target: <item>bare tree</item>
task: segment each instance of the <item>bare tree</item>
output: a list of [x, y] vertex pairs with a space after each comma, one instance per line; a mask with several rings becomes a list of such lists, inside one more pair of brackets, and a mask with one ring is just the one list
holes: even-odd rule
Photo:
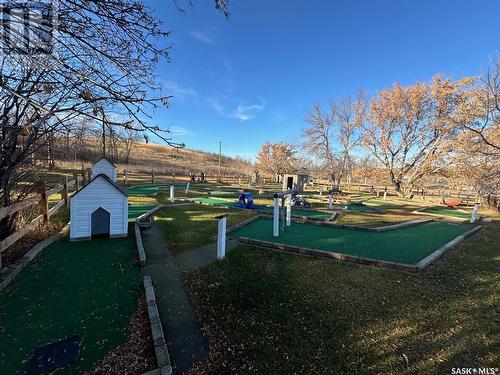
[[358, 129], [364, 121], [366, 115], [367, 103], [367, 97], [360, 92], [355, 99], [349, 98], [336, 102], [332, 102], [329, 111], [324, 111], [320, 104], [316, 104], [307, 116], [306, 121], [310, 126], [303, 131], [304, 141], [304, 146], [321, 164], [326, 171], [333, 187], [338, 188], [342, 179], [350, 169], [352, 165], [352, 151], [359, 143], [359, 134]]
[[[97, 123], [104, 121], [106, 127], [124, 125], [110, 120], [112, 116], [104, 117], [107, 112], [134, 119], [134, 130], [142, 134], [147, 142], [150, 132], [175, 147], [183, 146], [172, 141], [167, 133], [154, 124], [150, 124], [150, 111], [161, 105], [167, 105], [169, 96], [162, 94], [154, 74], [156, 64], [161, 59], [169, 59], [169, 47], [160, 47], [169, 35], [150, 9], [138, 0], [89, 0], [85, 1], [59, 0], [57, 12], [57, 31], [53, 30], [55, 23], [50, 19], [39, 22], [28, 22], [23, 15], [31, 12], [31, 2], [8, 2], [5, 12], [11, 16], [0, 24], [0, 35], [12, 34], [11, 43], [3, 43], [0, 61], [0, 153], [0, 203], [3, 207], [23, 197], [27, 192], [20, 193], [20, 181], [25, 180], [30, 167], [27, 161], [54, 136], [72, 133], [75, 118], [84, 118]], [[37, 35], [49, 48], [33, 48], [25, 35]], [[51, 2], [36, 4], [41, 14], [52, 14]], [[0, 237], [12, 230], [12, 224], [4, 221], [0, 225]], [[224, 0], [215, 0], [215, 6], [226, 14], [228, 3]]]

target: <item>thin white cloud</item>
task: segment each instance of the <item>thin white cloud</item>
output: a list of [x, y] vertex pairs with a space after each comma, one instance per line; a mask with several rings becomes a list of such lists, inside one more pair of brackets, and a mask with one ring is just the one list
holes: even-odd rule
[[187, 96], [198, 96], [198, 92], [195, 89], [187, 87], [180, 86], [177, 82], [169, 81], [165, 83], [165, 87], [168, 91], [168, 92], [173, 94], [175, 98], [176, 97], [180, 98], [184, 98]]
[[241, 104], [241, 100], [225, 100], [229, 103], [221, 104], [221, 99], [212, 97], [208, 97], [207, 100], [211, 107], [220, 115], [224, 117], [234, 118], [243, 121], [247, 121], [255, 118], [257, 113], [261, 112], [264, 108], [265, 104], [263, 100], [260, 98], [261, 104], [253, 104], [247, 105]]
[[210, 45], [214, 45], [216, 43], [215, 42], [212, 36], [207, 31], [193, 30], [194, 31], [190, 31], [190, 35], [196, 39], [206, 44]]
[[177, 126], [171, 126], [169, 129], [169, 130], [173, 136], [194, 136], [194, 132], [190, 130], [183, 127]]

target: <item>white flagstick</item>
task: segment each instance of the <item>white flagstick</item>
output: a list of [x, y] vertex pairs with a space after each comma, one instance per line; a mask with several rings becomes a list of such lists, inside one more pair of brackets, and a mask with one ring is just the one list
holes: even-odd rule
[[170, 188], [170, 202], [173, 203], [174, 203], [174, 185], [171, 185]]
[[273, 222], [273, 235], [274, 237], [278, 237], [279, 235], [279, 199], [277, 195], [275, 195], [274, 198], [274, 203]]
[[286, 226], [290, 227], [291, 225], [291, 209], [292, 211], [291, 205], [292, 197], [290, 193], [287, 197], [286, 204]]
[[227, 218], [227, 214], [222, 215], [215, 218], [218, 220], [218, 227], [217, 248], [217, 259], [223, 259], [225, 258], [226, 246], [226, 234]]
[[473, 224], [477, 218], [477, 214], [479, 206], [479, 204], [475, 204], [470, 220], [470, 223]]
[[186, 186], [185, 193], [187, 195], [189, 191], [190, 186], [190, 182], [188, 182]]

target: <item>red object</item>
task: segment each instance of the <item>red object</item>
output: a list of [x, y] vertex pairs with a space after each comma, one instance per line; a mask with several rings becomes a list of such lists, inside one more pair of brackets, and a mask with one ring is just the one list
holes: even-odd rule
[[455, 207], [461, 204], [462, 203], [461, 199], [453, 198], [449, 198], [447, 199], [443, 199], [443, 204], [447, 206], [448, 207]]

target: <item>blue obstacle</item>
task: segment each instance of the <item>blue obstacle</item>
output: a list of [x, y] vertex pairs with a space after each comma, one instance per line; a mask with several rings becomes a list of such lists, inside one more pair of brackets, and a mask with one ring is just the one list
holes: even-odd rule
[[242, 208], [244, 208], [251, 209], [253, 205], [253, 195], [250, 193], [244, 193], [240, 195], [239, 203], [239, 207]]

